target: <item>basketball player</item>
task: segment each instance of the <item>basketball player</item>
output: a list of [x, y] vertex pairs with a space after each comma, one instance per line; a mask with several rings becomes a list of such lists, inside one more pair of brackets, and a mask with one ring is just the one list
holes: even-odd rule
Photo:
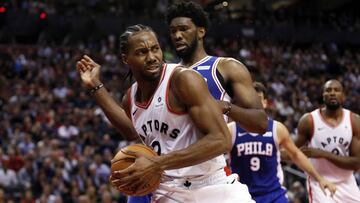
[[224, 113], [240, 124], [242, 127], [250, 132], [265, 133], [267, 128], [267, 116], [255, 91], [252, 85], [252, 79], [250, 74], [246, 67], [240, 62], [232, 58], [224, 57], [209, 56], [206, 52], [204, 46], [204, 42], [209, 20], [207, 15], [201, 6], [191, 1], [181, 1], [170, 6], [167, 11], [166, 20], [170, 29], [170, 35], [172, 42], [175, 47], [177, 55], [181, 58], [180, 64], [187, 68], [195, 70], [201, 74], [205, 79], [212, 96], [217, 100], [221, 100], [219, 104]]
[[323, 96], [324, 106], [304, 115], [300, 120], [298, 126], [298, 135], [295, 143], [298, 147], [302, 147], [303, 152], [307, 155], [315, 168], [324, 178], [336, 184], [337, 190], [333, 198], [330, 198], [322, 193], [318, 183], [312, 177], [308, 177], [308, 190], [310, 202], [315, 203], [321, 203], [325, 202], [330, 203], [356, 203], [360, 202], [360, 192], [355, 180], [353, 173], [360, 168], [360, 119], [358, 115], [342, 107], [345, 97], [343, 88], [339, 81], [335, 80], [329, 80], [324, 84], [322, 96]]
[[129, 90], [122, 103], [123, 108], [116, 104], [99, 79], [100, 66], [90, 58], [86, 56], [77, 63], [77, 68], [85, 85], [90, 88], [97, 102], [110, 120], [123, 133], [135, 133], [127, 136], [131, 138], [139, 135], [145, 144], [151, 146], [161, 155], [154, 158], [139, 155], [135, 152], [130, 153], [137, 157], [135, 163], [126, 169], [112, 173], [111, 182], [115, 187], [123, 187], [136, 189], [144, 186], [154, 176], [164, 173], [161, 185], [153, 194], [152, 201], [161, 202], [253, 202], [246, 186], [236, 181], [236, 176], [226, 176], [223, 168], [225, 164], [223, 153], [231, 149], [231, 139], [230, 134], [215, 101], [210, 95], [205, 82], [201, 76], [194, 71], [181, 68], [177, 65], [163, 63], [163, 55], [155, 33], [148, 26], [136, 25], [128, 28], [120, 38], [122, 61], [130, 67], [136, 81]]
[[[282, 187], [283, 177], [283, 173], [280, 162], [280, 149], [284, 149], [294, 163], [317, 180], [322, 190], [328, 188], [333, 194], [335, 191], [335, 186], [327, 181], [316, 171], [307, 158], [295, 145], [291, 139], [288, 131], [283, 124], [270, 118], [268, 120], [268, 128], [266, 133], [260, 136], [255, 133], [250, 133], [241, 128], [239, 125], [233, 125], [233, 142], [234, 144], [231, 153], [231, 161], [230, 163], [232, 172], [238, 173], [240, 177], [240, 182], [247, 185], [252, 198], [257, 202], [266, 203], [289, 203], [288, 199], [286, 195], [286, 189]], [[263, 84], [255, 81], [254, 86], [262, 102], [264, 109], [267, 105], [267, 97], [266, 90]]]
[[[249, 72], [243, 64], [232, 58], [226, 58], [210, 56], [206, 53], [204, 46], [204, 39], [209, 20], [207, 15], [200, 5], [190, 1], [186, 2], [181, 1], [170, 6], [167, 11], [166, 18], [168, 24], [170, 28], [170, 35], [173, 45], [175, 46], [177, 55], [181, 58], [180, 64], [187, 68], [195, 70], [201, 74], [205, 79], [209, 90], [212, 96], [217, 100], [223, 112], [234, 120], [240, 123], [242, 127], [250, 131], [260, 133], [265, 133], [267, 126], [267, 117], [265, 112], [262, 107], [261, 103], [252, 85], [252, 80]], [[146, 203], [147, 197], [129, 197], [128, 203]]]

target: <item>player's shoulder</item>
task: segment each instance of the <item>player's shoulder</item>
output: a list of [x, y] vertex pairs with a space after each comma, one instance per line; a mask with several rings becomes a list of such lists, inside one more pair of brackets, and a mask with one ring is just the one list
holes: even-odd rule
[[241, 67], [246, 68], [244, 64], [238, 60], [234, 58], [230, 57], [218, 57], [219, 62], [219, 66], [237, 66]]
[[312, 121], [314, 113], [318, 110], [316, 108], [316, 110], [309, 112], [306, 113], [301, 116], [299, 122], [307, 122]]
[[298, 126], [298, 130], [304, 130], [309, 131], [307, 130], [312, 130], [314, 126], [314, 123], [313, 112], [316, 112], [314, 111], [310, 112], [308, 112], [302, 115], [300, 119], [299, 118]]
[[196, 71], [192, 69], [186, 68], [183, 66], [179, 64], [170, 64], [173, 69], [174, 67], [174, 70], [173, 75], [171, 79], [171, 83], [179, 84], [179, 85], [185, 82], [191, 82], [194, 80], [204, 79], [203, 78], [197, 71]]
[[282, 122], [275, 120], [273, 120], [273, 125], [276, 129], [276, 131], [288, 131], [287, 127]]
[[360, 125], [360, 118], [359, 114], [356, 113], [349, 110], [348, 110], [350, 113], [351, 118], [350, 116], [352, 122], [354, 123], [352, 124]]
[[246, 66], [238, 60], [230, 57], [221, 57], [217, 66], [217, 68], [220, 72], [222, 76], [223, 76], [225, 80], [228, 78], [231, 80], [236, 81], [246, 81], [250, 79], [250, 73]]
[[186, 68], [180, 64], [176, 63], [165, 63], [167, 69], [179, 69]]

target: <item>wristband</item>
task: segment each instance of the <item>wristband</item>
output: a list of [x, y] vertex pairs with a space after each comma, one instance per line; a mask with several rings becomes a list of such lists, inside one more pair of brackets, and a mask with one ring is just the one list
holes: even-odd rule
[[101, 83], [100, 84], [94, 87], [89, 90], [91, 92], [89, 93], [94, 93], [95, 92], [105, 86], [103, 85], [105, 84]]

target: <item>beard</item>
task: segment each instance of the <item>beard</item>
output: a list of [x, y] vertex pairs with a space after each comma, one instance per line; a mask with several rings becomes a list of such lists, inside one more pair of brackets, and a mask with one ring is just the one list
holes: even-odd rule
[[190, 59], [193, 55], [193, 54], [195, 51], [198, 45], [198, 43], [195, 37], [194, 37], [190, 44], [188, 48], [185, 49], [180, 51], [176, 51], [176, 53], [180, 59], [186, 60]]
[[325, 106], [329, 109], [332, 110], [336, 110], [340, 108], [341, 106], [342, 105], [338, 102], [335, 103], [325, 102]]
[[159, 66], [159, 71], [155, 73], [151, 74], [142, 74], [143, 81], [144, 80], [149, 82], [153, 82], [159, 80], [159, 78], [160, 78], [163, 71], [164, 62], [162, 62], [159, 64], [160, 68]]

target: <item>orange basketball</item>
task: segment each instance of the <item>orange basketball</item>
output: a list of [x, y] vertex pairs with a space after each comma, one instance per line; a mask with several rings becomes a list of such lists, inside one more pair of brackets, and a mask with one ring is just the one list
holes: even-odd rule
[[[111, 171], [123, 170], [135, 162], [135, 157], [128, 154], [127, 151], [133, 151], [150, 156], [157, 156], [157, 155], [150, 147], [140, 144], [133, 144], [135, 145], [130, 145], [119, 150], [112, 160], [111, 163]], [[135, 191], [131, 188], [122, 188], [121, 191], [118, 187], [117, 189], [121, 192], [129, 196], [140, 196], [148, 194], [154, 191], [158, 188], [161, 179], [161, 175], [160, 175], [152, 177], [152, 178], [148, 184], [144, 185], [144, 187], [139, 189]]]

